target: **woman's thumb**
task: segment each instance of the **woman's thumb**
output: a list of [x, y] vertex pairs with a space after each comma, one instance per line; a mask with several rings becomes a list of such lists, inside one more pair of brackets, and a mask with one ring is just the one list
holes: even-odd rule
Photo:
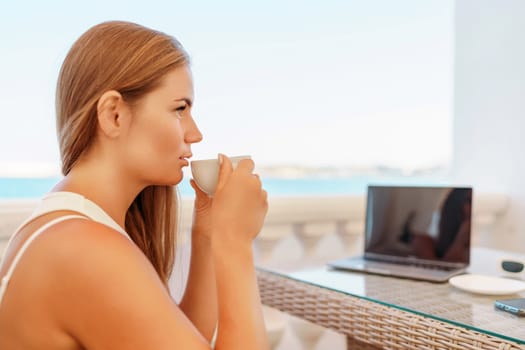
[[222, 154], [219, 154], [219, 170], [218, 181], [216, 189], [216, 191], [221, 189], [226, 183], [230, 175], [233, 170], [233, 167], [230, 159], [226, 156]]

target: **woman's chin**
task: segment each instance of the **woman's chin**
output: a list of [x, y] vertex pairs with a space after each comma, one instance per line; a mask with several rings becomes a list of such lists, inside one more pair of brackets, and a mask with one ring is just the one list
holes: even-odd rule
[[182, 182], [183, 178], [182, 173], [181, 176], [175, 177], [166, 180], [168, 180], [165, 185], [174, 186], [178, 185]]
[[154, 173], [150, 172], [149, 174], [144, 174], [144, 179], [149, 185], [164, 186], [175, 186], [181, 183], [184, 177], [184, 174], [181, 168], [169, 169], [166, 168], [162, 169], [157, 168], [157, 169]]
[[183, 178], [182, 176], [177, 176], [179, 177], [162, 178], [158, 178], [150, 182], [151, 185], [158, 186], [174, 186], [178, 185], [182, 182]]

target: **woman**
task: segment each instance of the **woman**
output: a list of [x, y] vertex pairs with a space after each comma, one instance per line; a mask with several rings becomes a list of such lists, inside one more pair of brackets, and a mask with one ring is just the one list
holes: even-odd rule
[[212, 200], [191, 181], [196, 194], [189, 280], [180, 305], [175, 304], [169, 294], [167, 282], [173, 266], [176, 222], [176, 205], [173, 186], [181, 181], [191, 153], [191, 145], [201, 140], [202, 136], [192, 117], [193, 89], [187, 54], [175, 39], [162, 33], [128, 22], [107, 22], [95, 26], [82, 35], [71, 48], [61, 68], [56, 95], [57, 125], [64, 178], [42, 201], [31, 218], [16, 232], [6, 251], [0, 271], [3, 280], [0, 290], [0, 349], [208, 349], [217, 324], [216, 349], [267, 349], [267, 343], [253, 262], [252, 241], [261, 229], [267, 209], [267, 196], [257, 175], [252, 174], [254, 163], [244, 159], [233, 172], [229, 158], [221, 155], [219, 184]]

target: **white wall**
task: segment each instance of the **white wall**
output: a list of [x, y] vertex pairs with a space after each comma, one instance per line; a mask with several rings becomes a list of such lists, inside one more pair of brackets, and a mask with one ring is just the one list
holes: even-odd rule
[[503, 242], [518, 251], [525, 252], [525, 143], [522, 136], [525, 131], [525, 0], [456, 0], [456, 19], [454, 117], [454, 145], [453, 174], [457, 181], [474, 185], [475, 190], [507, 193], [511, 199], [511, 206], [504, 225], [499, 231], [499, 237], [494, 237], [493, 245], [500, 246]]

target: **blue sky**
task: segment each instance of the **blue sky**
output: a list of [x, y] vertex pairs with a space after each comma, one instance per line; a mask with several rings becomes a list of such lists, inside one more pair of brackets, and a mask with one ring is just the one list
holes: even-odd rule
[[76, 38], [91, 26], [105, 20], [130, 20], [172, 34], [180, 40], [192, 57], [196, 91], [195, 117], [206, 138], [194, 148], [195, 157], [214, 157], [218, 151], [228, 154], [252, 154], [258, 164], [349, 165], [386, 165], [410, 168], [446, 163], [451, 155], [451, 141], [453, 65], [453, 0], [416, 0], [306, 1], [268, 1], [253, 3], [246, 1], [93, 1], [77, 4], [71, 1], [12, 1], [3, 4], [0, 14], [0, 78], [0, 174], [8, 167], [30, 163], [58, 164], [54, 114], [54, 89], [61, 61]]

